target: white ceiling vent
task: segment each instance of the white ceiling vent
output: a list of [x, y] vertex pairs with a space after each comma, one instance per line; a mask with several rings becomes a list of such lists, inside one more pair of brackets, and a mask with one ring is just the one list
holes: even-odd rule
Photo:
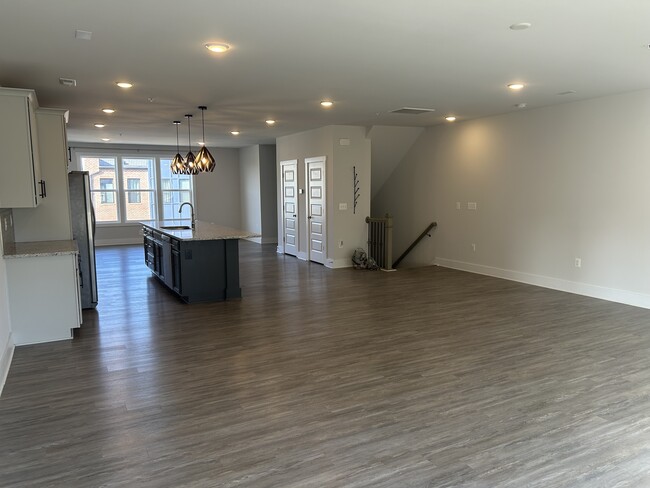
[[85, 40], [91, 40], [92, 36], [92, 32], [83, 30], [76, 30], [75, 33], [75, 37], [76, 39]]
[[436, 109], [426, 108], [420, 108], [406, 107], [402, 107], [404, 108], [396, 109], [389, 112], [392, 113], [412, 115], [418, 115], [420, 114], [434, 112], [435, 110]]
[[78, 82], [74, 79], [63, 78], [59, 78], [59, 83], [64, 86], [76, 87], [77, 83]]

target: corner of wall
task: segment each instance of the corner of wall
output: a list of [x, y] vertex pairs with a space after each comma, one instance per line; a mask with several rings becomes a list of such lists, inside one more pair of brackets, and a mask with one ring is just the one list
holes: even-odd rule
[[8, 338], [6, 343], [3, 347], [1, 352], [0, 361], [0, 396], [1, 396], [9, 371], [11, 364], [15, 348], [11, 331]]

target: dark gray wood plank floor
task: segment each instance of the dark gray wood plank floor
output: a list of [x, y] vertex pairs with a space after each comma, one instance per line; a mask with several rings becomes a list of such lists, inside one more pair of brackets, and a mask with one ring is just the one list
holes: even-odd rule
[[243, 299], [239, 301], [185, 306], [151, 277], [139, 246], [98, 249], [100, 301], [97, 311], [85, 311], [82, 334], [72, 341], [18, 348], [0, 403], [0, 487], [233, 487], [254, 488], [523, 487], [620, 488], [650, 486], [650, 311], [443, 268], [409, 269], [391, 273], [328, 269], [275, 254], [274, 248], [241, 242]]

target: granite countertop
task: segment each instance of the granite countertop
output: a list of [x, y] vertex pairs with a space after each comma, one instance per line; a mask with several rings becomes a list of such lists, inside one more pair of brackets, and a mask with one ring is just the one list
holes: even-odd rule
[[73, 254], [78, 254], [78, 249], [77, 242], [73, 240], [61, 240], [57, 241], [44, 241], [22, 242], [7, 244], [4, 250], [4, 258], [17, 258], [34, 257], [53, 256]]
[[188, 218], [183, 220], [149, 221], [141, 221], [143, 225], [159, 232], [180, 240], [221, 240], [260, 237], [260, 234], [255, 233], [223, 226], [199, 220], [195, 220], [195, 229], [182, 229], [176, 230], [163, 228], [173, 226], [191, 226], [191, 222]]

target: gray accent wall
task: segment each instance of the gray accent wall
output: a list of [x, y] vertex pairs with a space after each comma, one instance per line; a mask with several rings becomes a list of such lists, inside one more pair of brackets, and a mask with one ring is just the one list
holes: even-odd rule
[[262, 241], [265, 243], [278, 243], [277, 215], [277, 209], [276, 205], [277, 195], [277, 178], [276, 145], [259, 145], [260, 161], [260, 194], [262, 233]]
[[275, 145], [256, 145], [240, 149], [239, 157], [240, 183], [241, 229], [258, 233], [263, 237], [248, 239], [260, 243], [277, 243], [277, 215], [276, 202], [277, 194]]
[[[399, 255], [430, 221], [438, 221], [438, 228], [416, 248], [404, 264], [417, 265], [437, 264], [646, 307], [650, 307], [650, 281], [647, 276], [650, 265], [650, 206], [647, 201], [650, 174], [650, 90], [521, 111], [486, 118], [428, 128], [406, 155], [372, 202], [373, 214], [391, 212], [394, 216], [395, 255]], [[468, 203], [476, 202], [476, 210], [468, 209]], [[576, 267], [576, 258], [581, 260], [581, 267]]]
[[[260, 234], [262, 233], [261, 203], [260, 182], [260, 160], [259, 145], [241, 148], [239, 155], [239, 171], [241, 189], [240, 194], [241, 218], [241, 228], [247, 230]], [[252, 238], [256, 242], [261, 242], [261, 238]]]

